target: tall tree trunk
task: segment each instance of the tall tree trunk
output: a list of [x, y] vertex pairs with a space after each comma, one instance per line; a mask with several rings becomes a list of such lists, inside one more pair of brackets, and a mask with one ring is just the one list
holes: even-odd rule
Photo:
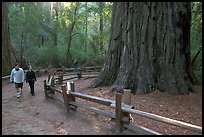
[[99, 2], [99, 10], [100, 20], [99, 33], [99, 39], [100, 51], [103, 51], [103, 13], [104, 3], [103, 2]]
[[85, 53], [87, 50], [87, 44], [88, 34], [87, 36], [88, 32], [88, 12], [87, 1], [85, 4], [86, 13], [85, 20], [85, 34], [84, 43]]
[[[57, 1], [54, 5], [54, 2], [50, 2], [50, 23], [52, 27], [51, 28], [47, 27], [46, 29], [49, 30], [50, 34], [51, 33], [53, 40], [53, 46], [54, 48], [51, 47], [51, 51], [50, 55], [51, 55], [49, 59], [48, 67], [52, 68], [53, 66], [53, 62], [54, 64], [53, 60], [54, 56], [54, 52], [56, 52], [57, 48], [56, 50], [57, 46], [58, 38], [57, 32], [58, 26], [57, 27], [58, 23], [58, 3]], [[53, 14], [53, 11], [55, 11], [55, 14]]]
[[20, 50], [20, 65], [22, 68], [23, 64], [23, 57], [24, 47], [24, 43], [23, 45], [24, 41], [24, 35], [23, 31], [21, 37]]
[[56, 19], [54, 21], [54, 31], [53, 35], [54, 39], [54, 47], [57, 47], [58, 37], [57, 32], [58, 34], [58, 2], [56, 2], [54, 6], [56, 7], [54, 7], [55, 13], [55, 17]]
[[6, 2], [2, 2], [2, 76], [7, 75], [11, 74], [10, 73], [10, 71], [12, 67], [11, 56], [11, 51], [10, 36], [9, 29], [8, 12], [8, 6]]
[[68, 40], [66, 54], [65, 59], [65, 63], [64, 63], [67, 68], [68, 64], [68, 58], [70, 57], [72, 63], [73, 61], [71, 54], [71, 44], [73, 33], [73, 29], [74, 31], [75, 24], [77, 20], [76, 16], [77, 18], [77, 11], [79, 6], [79, 2], [78, 1], [74, 10], [72, 22], [70, 26], [69, 25], [68, 34]]
[[113, 4], [112, 29], [111, 38], [109, 48], [109, 53], [106, 61], [99, 75], [90, 85], [90, 87], [96, 87], [103, 84], [112, 84], [112, 89], [119, 92], [126, 88], [130, 88], [135, 93], [148, 93], [155, 90], [155, 89], [175, 95], [180, 94], [188, 94], [192, 89], [192, 83], [193, 79], [192, 76], [193, 72], [189, 70], [190, 46], [190, 37], [191, 9], [190, 2], [128, 2], [122, 3], [118, 2]]

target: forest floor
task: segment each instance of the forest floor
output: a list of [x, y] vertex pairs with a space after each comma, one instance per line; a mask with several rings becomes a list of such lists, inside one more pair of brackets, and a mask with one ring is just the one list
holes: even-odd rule
[[[79, 108], [75, 111], [67, 112], [63, 103], [63, 102], [49, 98], [45, 99], [43, 87], [43, 80], [47, 80], [47, 76], [39, 76], [35, 84], [35, 96], [31, 96], [28, 83], [24, 83], [23, 96], [19, 98], [16, 98], [16, 92], [13, 84], [8, 82], [9, 80], [2, 81], [2, 135], [115, 135], [114, 127], [114, 123], [110, 118]], [[136, 109], [152, 113], [176, 120], [178, 120], [202, 127], [202, 87], [198, 86], [195, 86], [195, 93], [191, 93], [188, 95], [172, 96], [163, 92], [155, 91], [149, 94], [141, 95], [131, 95], [131, 103], [134, 107]], [[140, 125], [166, 135], [187, 135], [198, 134], [186, 129], [170, 125], [160, 122], [138, 116], [132, 115], [134, 122]], [[94, 78], [87, 79], [75, 80], [75, 90], [82, 93], [115, 100], [115, 95], [113, 92], [109, 92], [110, 87], [87, 88], [87, 87]], [[91, 102], [77, 98], [76, 101], [85, 104], [90, 104], [90, 106], [94, 106], [104, 110], [109, 109]], [[58, 93], [57, 95], [62, 100], [62, 95]]]

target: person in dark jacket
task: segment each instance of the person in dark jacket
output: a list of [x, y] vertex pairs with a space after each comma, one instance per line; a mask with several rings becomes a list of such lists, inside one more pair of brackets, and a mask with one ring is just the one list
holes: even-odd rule
[[30, 88], [31, 92], [30, 93], [34, 96], [35, 96], [34, 87], [35, 81], [37, 81], [35, 74], [36, 73], [32, 70], [32, 66], [29, 66], [29, 69], [26, 73], [26, 84], [28, 81]]

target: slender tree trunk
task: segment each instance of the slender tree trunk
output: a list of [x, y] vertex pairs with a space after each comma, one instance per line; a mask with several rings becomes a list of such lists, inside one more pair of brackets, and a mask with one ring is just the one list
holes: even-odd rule
[[148, 93], [155, 90], [155, 89], [175, 95], [180, 94], [188, 94], [192, 89], [192, 70], [189, 70], [190, 46], [190, 37], [191, 9], [190, 2], [128, 2], [122, 3], [118, 2], [113, 4], [112, 24], [111, 37], [109, 45], [109, 53], [105, 63], [98, 77], [90, 85], [90, 87], [96, 87], [105, 84], [112, 84], [112, 89], [119, 92], [126, 88], [130, 88], [135, 93]]
[[21, 39], [20, 48], [21, 46], [20, 51], [20, 65], [22, 68], [23, 64], [23, 56], [24, 46], [23, 42], [24, 44], [24, 33], [22, 31]]
[[99, 10], [100, 20], [99, 33], [99, 39], [100, 51], [103, 51], [103, 12], [104, 4], [105, 3], [101, 2], [99, 4]]
[[[57, 36], [58, 30], [58, 2], [55, 3], [55, 4], [52, 2], [50, 2], [50, 22], [49, 22], [52, 27], [51, 28], [49, 27], [45, 27], [45, 29], [46, 29], [51, 33], [53, 40], [53, 47], [55, 48], [50, 47], [51, 49], [51, 51], [49, 61], [48, 67], [52, 68], [53, 67], [53, 63], [54, 53], [55, 52], [57, 51], [58, 39], [58, 34]], [[53, 14], [53, 11], [55, 11], [55, 14]]]
[[65, 66], [68, 66], [68, 58], [70, 57], [72, 64], [73, 62], [73, 60], [71, 54], [71, 44], [73, 33], [73, 29], [74, 31], [75, 24], [77, 20], [76, 15], [77, 17], [77, 12], [79, 5], [79, 3], [77, 3], [73, 14], [73, 19], [71, 25], [72, 26], [69, 26], [68, 36], [68, 40], [66, 53], [65, 60]]
[[54, 22], [54, 35], [53, 33], [54, 41], [54, 47], [57, 47], [58, 37], [57, 33], [58, 35], [58, 2], [56, 2], [55, 5], [54, 10], [55, 8], [55, 16], [56, 20]]
[[85, 34], [84, 43], [85, 53], [87, 50], [87, 45], [88, 31], [88, 12], [87, 1], [85, 4], [86, 13], [85, 22]]

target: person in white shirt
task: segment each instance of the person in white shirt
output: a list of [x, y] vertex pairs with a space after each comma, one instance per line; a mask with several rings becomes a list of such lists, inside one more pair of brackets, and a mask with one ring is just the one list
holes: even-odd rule
[[15, 83], [15, 87], [17, 91], [17, 98], [19, 98], [22, 94], [23, 85], [24, 79], [24, 70], [23, 69], [19, 67], [19, 64], [15, 64], [15, 68], [12, 69], [10, 77], [10, 82]]

